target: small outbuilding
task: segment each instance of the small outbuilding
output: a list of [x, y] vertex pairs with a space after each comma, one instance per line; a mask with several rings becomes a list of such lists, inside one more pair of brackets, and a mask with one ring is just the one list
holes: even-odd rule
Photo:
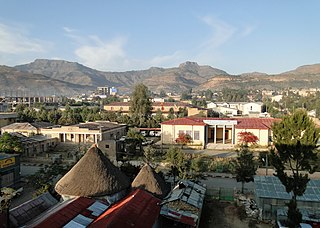
[[[288, 203], [292, 197], [292, 193], [287, 193], [285, 188], [277, 177], [271, 176], [254, 176], [254, 182], [255, 198], [258, 207], [262, 209], [262, 219], [267, 220], [272, 219], [276, 219], [277, 210], [287, 207], [285, 203]], [[301, 196], [297, 196], [297, 203], [299, 209], [305, 209], [311, 211], [319, 210], [320, 206], [320, 179], [311, 179], [308, 183], [305, 193]]]
[[161, 208], [160, 215], [162, 215], [162, 224], [164, 224], [164, 227], [171, 227], [174, 223], [178, 222], [183, 227], [198, 227], [199, 225], [206, 189], [206, 188], [200, 185], [188, 180], [181, 180], [176, 186], [161, 203], [162, 207]]

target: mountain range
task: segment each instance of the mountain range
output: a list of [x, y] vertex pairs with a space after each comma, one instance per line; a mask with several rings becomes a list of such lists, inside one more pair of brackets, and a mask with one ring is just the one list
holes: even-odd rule
[[146, 70], [142, 70], [121, 72], [107, 72], [95, 70], [75, 62], [70, 62], [62, 60], [56, 60], [38, 59], [33, 62], [28, 64], [20, 65], [14, 67], [0, 66], [0, 96], [4, 93], [28, 93], [32, 95], [73, 95], [93, 91], [99, 86], [115, 86], [121, 94], [130, 93], [134, 85], [138, 83], [144, 83], [151, 91], [159, 93], [161, 90], [168, 92], [180, 93], [191, 88], [195, 91], [205, 90], [210, 89], [214, 91], [218, 91], [224, 88], [239, 89], [261, 89], [278, 90], [289, 87], [296, 88], [315, 88], [320, 86], [320, 64], [307, 65], [299, 67], [294, 70], [278, 74], [270, 75], [263, 73], [256, 72], [237, 75], [230, 75], [226, 71], [208, 66], [200, 66], [194, 62], [186, 62], [181, 64], [177, 67], [167, 68], [152, 67]]

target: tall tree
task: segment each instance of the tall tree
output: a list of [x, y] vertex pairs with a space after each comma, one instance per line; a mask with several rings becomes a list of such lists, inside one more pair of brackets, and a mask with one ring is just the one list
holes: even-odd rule
[[188, 162], [185, 156], [185, 155], [180, 148], [175, 147], [171, 146], [168, 150], [166, 154], [166, 158], [165, 160], [170, 163], [171, 167], [171, 174], [172, 172], [174, 179], [174, 183], [175, 181], [175, 177], [178, 176], [181, 178], [185, 178], [187, 174], [188, 166]]
[[130, 111], [132, 118], [137, 126], [142, 127], [146, 125], [146, 122], [151, 116], [152, 105], [150, 99], [150, 93], [148, 89], [145, 85], [141, 83], [142, 84], [137, 84], [134, 89], [130, 102]]
[[235, 169], [236, 173], [236, 178], [237, 182], [242, 182], [242, 194], [244, 191], [244, 183], [247, 182], [253, 181], [253, 178], [256, 173], [257, 167], [254, 160], [254, 156], [252, 152], [249, 149], [247, 145], [243, 144], [243, 146], [242, 144], [238, 153], [237, 161]]
[[[285, 116], [281, 122], [275, 123], [272, 128], [273, 132], [273, 141], [276, 149], [271, 152], [271, 163], [274, 167], [276, 172], [275, 176], [277, 176], [286, 189], [287, 193], [292, 193], [292, 198], [288, 206], [288, 220], [287, 220], [289, 227], [298, 227], [302, 220], [302, 216], [297, 206], [297, 196], [302, 196], [305, 192], [308, 181], [310, 180], [306, 172], [313, 173], [316, 168], [311, 161], [317, 160], [316, 147], [317, 149], [317, 142], [319, 138], [319, 131], [315, 126], [315, 125], [304, 110], [299, 109], [290, 116]], [[287, 168], [290, 172], [288, 173], [284, 172]]]

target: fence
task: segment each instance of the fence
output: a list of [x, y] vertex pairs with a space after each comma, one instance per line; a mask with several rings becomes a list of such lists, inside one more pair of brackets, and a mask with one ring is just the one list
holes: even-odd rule
[[214, 199], [226, 201], [234, 201], [236, 190], [237, 189], [231, 188], [226, 188], [216, 187], [218, 188], [213, 188], [207, 189], [206, 193], [209, 198]]

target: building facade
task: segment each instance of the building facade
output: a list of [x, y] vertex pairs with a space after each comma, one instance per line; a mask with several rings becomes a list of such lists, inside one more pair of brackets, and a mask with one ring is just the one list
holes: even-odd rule
[[41, 129], [41, 134], [51, 138], [57, 138], [58, 142], [81, 143], [96, 143], [103, 140], [113, 140], [118, 139], [122, 136], [126, 135], [127, 127], [126, 125], [105, 121], [97, 121], [95, 122], [82, 123], [78, 124], [69, 126], [54, 126], [47, 128]]
[[257, 136], [259, 140], [257, 144], [261, 146], [267, 146], [271, 143], [270, 139], [272, 135], [271, 126], [277, 119], [271, 118], [214, 118], [200, 117], [196, 118], [188, 117], [165, 121], [161, 123], [161, 142], [164, 144], [174, 144], [176, 139], [180, 133], [184, 133], [190, 135], [194, 144], [202, 145], [204, 149], [210, 144], [236, 145], [239, 141], [238, 134], [241, 132], [250, 132]]
[[0, 153], [0, 188], [14, 186], [20, 179], [20, 156], [16, 154], [10, 154]]
[[[191, 105], [187, 103], [181, 102], [153, 102], [151, 103], [152, 107], [152, 115], [155, 115], [158, 111], [159, 110], [161, 111], [162, 115], [166, 117], [172, 110], [175, 114], [177, 113], [184, 109], [188, 111], [188, 116], [195, 115], [200, 114], [198, 113], [203, 113], [207, 116], [207, 111], [206, 109]], [[124, 114], [129, 114], [130, 112], [130, 102], [114, 102], [103, 106], [105, 111], [109, 111], [120, 112]]]

